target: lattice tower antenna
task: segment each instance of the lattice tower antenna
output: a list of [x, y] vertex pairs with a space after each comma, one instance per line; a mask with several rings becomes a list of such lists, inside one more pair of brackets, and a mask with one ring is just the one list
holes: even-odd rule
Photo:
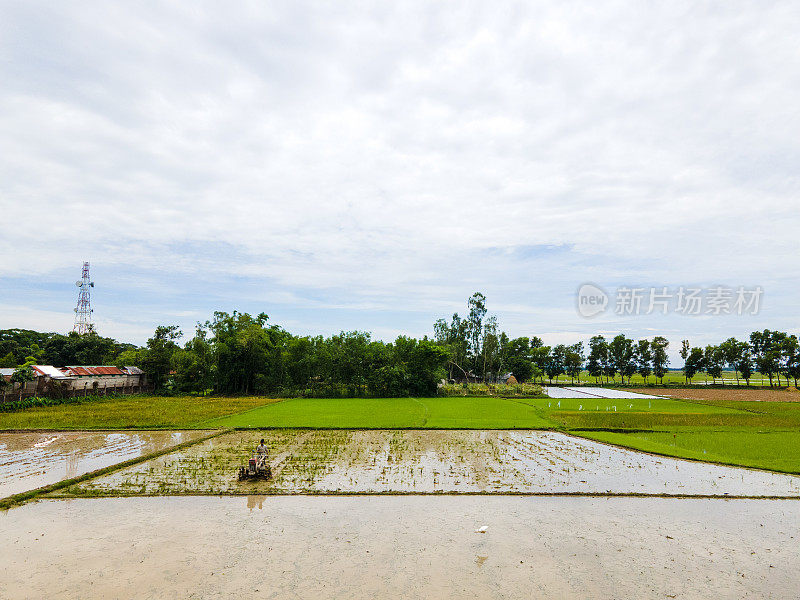
[[90, 304], [90, 290], [95, 284], [90, 280], [89, 269], [89, 262], [84, 262], [82, 269], [82, 279], [76, 282], [76, 285], [79, 289], [77, 303], [75, 310], [75, 318], [73, 331], [81, 335], [95, 331], [91, 316], [93, 311]]

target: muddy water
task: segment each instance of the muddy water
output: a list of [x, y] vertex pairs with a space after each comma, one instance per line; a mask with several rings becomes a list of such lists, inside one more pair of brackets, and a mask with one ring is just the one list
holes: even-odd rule
[[[1, 598], [363, 598], [795, 598], [800, 584], [800, 501], [636, 498], [464, 497], [399, 496], [365, 497], [264, 496], [260, 497], [181, 497], [42, 501], [0, 514], [0, 551], [5, 567], [0, 573]], [[487, 533], [474, 532], [485, 524]]]
[[[538, 431], [372, 431], [357, 430], [351, 431], [281, 431], [256, 433], [234, 432], [82, 484], [76, 491], [111, 495], [123, 493], [165, 494], [190, 492], [211, 493], [270, 493], [403, 492], [416, 493], [461, 492], [551, 494], [565, 493], [778, 496], [800, 497], [800, 477], [654, 456], [557, 433]], [[274, 480], [238, 483], [235, 476], [237, 466], [244, 462], [262, 435], [270, 447]]]
[[50, 484], [175, 445], [208, 434], [202, 431], [184, 432], [119, 432], [109, 433], [87, 432], [0, 433], [0, 497], [4, 497]]

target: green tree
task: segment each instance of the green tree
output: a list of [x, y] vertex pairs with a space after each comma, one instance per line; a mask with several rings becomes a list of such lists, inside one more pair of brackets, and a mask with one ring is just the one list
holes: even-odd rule
[[619, 372], [622, 378], [623, 384], [625, 381], [625, 376], [630, 377], [635, 372], [636, 366], [634, 359], [634, 354], [633, 341], [629, 339], [623, 334], [619, 334], [613, 339], [609, 345], [609, 355], [611, 364], [614, 372]]
[[645, 384], [647, 384], [647, 379], [652, 372], [653, 354], [650, 341], [646, 339], [643, 339], [638, 341], [634, 349], [634, 360], [636, 364], [636, 372], [643, 377]]
[[16, 368], [11, 376], [10, 381], [12, 383], [18, 383], [22, 387], [28, 382], [36, 379], [36, 374], [31, 366], [37, 363], [36, 357], [29, 356], [22, 365]]
[[519, 382], [526, 382], [534, 375], [534, 366], [531, 357], [531, 349], [529, 337], [520, 337], [507, 341], [502, 348], [502, 362], [512, 373]]
[[782, 354], [784, 358], [782, 365], [783, 372], [788, 384], [790, 378], [794, 380], [795, 389], [797, 387], [800, 376], [800, 344], [796, 335], [789, 335], [784, 338], [782, 345]]
[[156, 389], [163, 389], [166, 384], [171, 365], [172, 353], [179, 348], [175, 341], [183, 336], [178, 326], [157, 326], [153, 336], [147, 342], [147, 348], [141, 352], [141, 366]]
[[180, 391], [207, 393], [214, 389], [216, 381], [216, 361], [213, 347], [208, 338], [208, 331], [203, 327], [198, 325], [195, 336], [185, 344], [184, 348], [178, 348], [173, 351], [171, 358], [171, 367], [174, 372], [174, 377], [176, 386]]
[[[681, 357], [684, 361], [684, 373], [686, 373], [686, 360], [687, 360], [691, 350], [690, 343], [688, 340], [682, 340], [681, 345], [681, 349], [679, 353]], [[685, 379], [688, 383], [688, 377], [685, 377]]]
[[707, 345], [704, 352], [703, 363], [706, 371], [712, 378], [712, 383], [716, 383], [716, 378], [721, 378], [725, 362], [725, 357], [724, 350], [719, 346], [711, 345]]
[[684, 369], [684, 373], [687, 381], [691, 382], [692, 379], [697, 373], [702, 371], [704, 367], [704, 351], [700, 348], [691, 348], [685, 360]]
[[722, 353], [724, 361], [733, 371], [738, 385], [739, 383], [739, 373], [741, 369], [739, 367], [743, 360], [745, 354], [748, 350], [749, 346], [746, 342], [742, 342], [732, 337], [721, 343], [719, 347]]
[[579, 342], [567, 347], [564, 356], [564, 369], [567, 375], [569, 375], [573, 382], [579, 378], [584, 362], [583, 342]]
[[[535, 346], [532, 339], [531, 348], [531, 362], [533, 366], [533, 371], [532, 375], [535, 384], [537, 376], [542, 384], [544, 381], [544, 377], [547, 371], [547, 364], [548, 364], [551, 351], [551, 347], [540, 344]], [[538, 338], [533, 339], [538, 340]]]
[[589, 352], [587, 364], [587, 369], [590, 376], [594, 378], [599, 383], [600, 378], [604, 376], [607, 370], [607, 366], [609, 362], [609, 350], [607, 340], [601, 335], [596, 335], [589, 339]]
[[[782, 342], [786, 335], [776, 331], [765, 330], [761, 331], [752, 332], [750, 336], [750, 344], [753, 358], [756, 368], [762, 373], [768, 376], [771, 388], [773, 385], [773, 377], [779, 373], [782, 355]], [[777, 384], [780, 385], [780, 379]]]
[[[494, 315], [486, 319], [481, 343], [482, 357], [481, 371], [484, 382], [488, 379], [492, 381], [496, 381], [498, 373], [502, 365], [502, 354], [501, 350], [502, 346], [498, 333], [497, 320]], [[506, 336], [503, 332], [502, 336]]]
[[467, 329], [467, 335], [469, 342], [469, 351], [472, 361], [471, 367], [475, 373], [481, 372], [478, 361], [482, 354], [483, 324], [483, 320], [487, 313], [485, 296], [479, 292], [475, 292], [468, 300], [468, 316], [466, 321]]
[[667, 368], [669, 361], [667, 350], [669, 343], [667, 339], [661, 336], [655, 336], [651, 343], [653, 371], [655, 376], [663, 383], [663, 378], [667, 371]]
[[417, 340], [400, 335], [394, 343], [393, 348], [397, 365], [402, 367], [406, 374], [407, 387], [403, 395], [420, 396], [428, 396], [436, 393], [438, 382], [444, 377], [447, 354], [444, 350], [428, 340]]
[[563, 343], [558, 345], [554, 346], [548, 355], [544, 370], [548, 377], [551, 384], [553, 379], [565, 373], [565, 365], [567, 349]]
[[450, 325], [443, 319], [437, 320], [434, 326], [435, 343], [448, 351], [448, 379], [461, 378], [466, 378], [470, 367], [468, 363], [469, 345], [467, 334], [467, 323], [460, 318], [458, 313], [453, 313]]
[[17, 362], [16, 359], [10, 350], [4, 357], [0, 358], [0, 368], [13, 368], [17, 366]]

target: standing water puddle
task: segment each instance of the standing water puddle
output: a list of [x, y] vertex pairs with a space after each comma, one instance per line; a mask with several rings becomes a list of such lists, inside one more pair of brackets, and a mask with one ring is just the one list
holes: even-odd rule
[[33, 598], [234, 598], [353, 599], [436, 598], [683, 599], [796, 598], [800, 583], [800, 501], [780, 500], [470, 496], [395, 496], [363, 497], [253, 496], [245, 497], [184, 497], [45, 500], [0, 513], [0, 553], [5, 564], [0, 576], [0, 597], [10, 600]]
[[47, 432], [25, 433], [0, 433], [0, 498], [48, 485], [137, 457], [148, 454], [207, 435], [205, 431], [184, 431], [178, 432], [155, 431], [151, 432]]

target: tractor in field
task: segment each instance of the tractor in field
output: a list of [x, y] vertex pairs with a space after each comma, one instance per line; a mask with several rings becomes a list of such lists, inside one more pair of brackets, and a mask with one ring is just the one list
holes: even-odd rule
[[241, 481], [258, 478], [268, 480], [272, 478], [272, 472], [270, 464], [268, 462], [268, 451], [263, 438], [260, 443], [255, 452], [246, 465], [240, 467], [238, 473], [238, 480]]
[[268, 464], [266, 455], [254, 454], [248, 461], [247, 465], [241, 466], [238, 472], [238, 480], [242, 481], [250, 479], [255, 479], [259, 478], [267, 480], [272, 479], [272, 473], [271, 466]]

